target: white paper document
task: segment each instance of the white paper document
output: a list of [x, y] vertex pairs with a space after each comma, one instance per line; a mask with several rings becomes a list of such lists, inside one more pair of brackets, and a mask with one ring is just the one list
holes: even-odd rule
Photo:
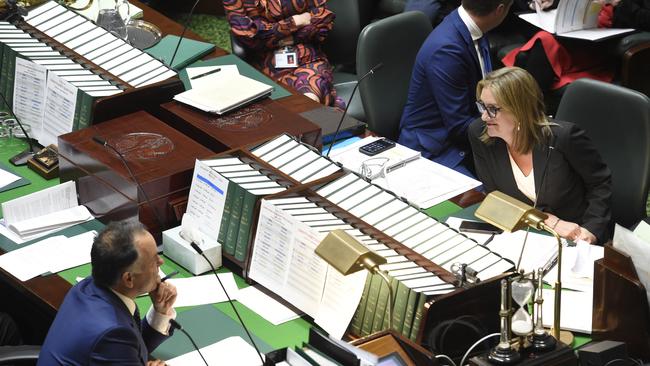
[[8, 225], [9, 229], [10, 229], [22, 237], [30, 237], [41, 233], [60, 228], [67, 225], [81, 223], [93, 218], [88, 209], [84, 206], [76, 206], [71, 208], [66, 209], [20, 221]]
[[[313, 318], [332, 336], [342, 336], [341, 329], [345, 330], [356, 310], [365, 282], [360, 279], [362, 275], [342, 277], [329, 273], [335, 270], [316, 254], [314, 250], [326, 234], [311, 228], [268, 200], [262, 201], [249, 272], [250, 278], [277, 294]], [[346, 299], [340, 299], [342, 293], [345, 293]], [[335, 307], [338, 313], [332, 312]]]
[[[245, 341], [240, 337], [230, 337], [200, 349], [208, 365], [226, 365], [249, 366], [261, 366], [261, 361], [254, 347]], [[165, 361], [168, 366], [204, 366], [205, 363], [197, 351], [193, 351], [184, 355]]]
[[44, 146], [52, 144], [56, 145], [58, 136], [67, 133], [72, 132], [77, 98], [77, 88], [54, 73], [49, 73], [48, 75], [44, 111], [44, 116], [42, 120], [41, 134], [38, 141]]
[[[520, 268], [525, 270], [526, 272], [549, 267], [557, 256], [557, 242], [554, 237], [530, 232], [526, 241], [526, 246], [523, 253]], [[526, 230], [522, 230], [512, 233], [503, 233], [496, 236], [485, 246], [490, 250], [510, 260], [516, 265], [519, 258], [526, 234]], [[463, 233], [481, 244], [486, 243], [491, 235], [489, 234]], [[463, 219], [451, 217], [446, 221], [449, 226], [458, 230], [459, 226]]]
[[242, 75], [228, 74], [214, 82], [200, 87], [191, 89], [176, 95], [174, 99], [185, 104], [192, 106], [206, 112], [218, 114], [223, 114], [263, 97], [270, 95], [273, 89], [272, 86]]
[[615, 35], [627, 33], [634, 31], [634, 29], [624, 28], [597, 28], [597, 20], [601, 5], [594, 1], [576, 0], [564, 0], [560, 1], [557, 9], [545, 10], [540, 9], [536, 1], [536, 12], [520, 14], [519, 17], [528, 22], [550, 33], [559, 35], [565, 37], [575, 38], [593, 41], [610, 37]]
[[187, 206], [186, 215], [191, 216], [193, 221], [199, 229], [202, 232], [209, 237], [217, 238], [219, 234], [229, 181], [209, 166], [200, 160], [196, 160]]
[[[205, 275], [186, 278], [176, 278], [167, 280], [177, 288], [177, 298], [174, 307], [193, 306], [217, 303], [227, 301], [227, 297], [213, 273]], [[220, 273], [218, 275], [228, 294], [233, 300], [237, 298], [239, 289], [236, 284], [232, 273]]]
[[315, 323], [327, 330], [331, 337], [338, 339], [342, 338], [355, 312], [350, 313], [349, 309], [356, 309], [363, 292], [368, 272], [364, 270], [345, 276], [330, 266], [328, 270], [322, 301], [317, 314], [314, 318]]
[[207, 66], [186, 68], [187, 74], [192, 88], [203, 88], [207, 87], [212, 83], [217, 82], [221, 79], [229, 75], [239, 75], [237, 65], [220, 65], [218, 66]]
[[[369, 136], [343, 148], [334, 150], [330, 156], [332, 160], [340, 163], [346, 168], [357, 173], [364, 175], [368, 178], [373, 179], [398, 167], [420, 158], [421, 156], [420, 152], [411, 149], [405, 146], [397, 144], [394, 147], [373, 156], [369, 156], [360, 152], [358, 148], [382, 138], [379, 137]], [[363, 172], [361, 171], [363, 165], [365, 167]]]
[[19, 57], [16, 58], [14, 88], [13, 109], [16, 115], [24, 125], [29, 125], [32, 129], [32, 137], [38, 139], [40, 136], [40, 130], [44, 113], [47, 76], [47, 71], [45, 67]]
[[613, 241], [613, 246], [631, 257], [633, 263], [640, 281], [644, 285], [649, 302], [650, 302], [650, 269], [648, 265], [650, 262], [650, 243], [645, 241], [627, 229], [617, 224], [616, 223]]
[[43, 273], [50, 272], [54, 273], [88, 263], [90, 262], [90, 251], [96, 232], [92, 231], [69, 238], [64, 236], [55, 236], [16, 250], [12, 251], [0, 256], [0, 267], [10, 273], [15, 277], [22, 281], [26, 281]]
[[[593, 245], [582, 241], [575, 246], [571, 247], [563, 247], [562, 260], [562, 277], [561, 281], [563, 289], [569, 289], [579, 291], [593, 293], [594, 267], [594, 262], [604, 257], [604, 247]], [[554, 266], [544, 277], [545, 282], [551, 284], [555, 283], [557, 279], [557, 266]]]
[[26, 281], [48, 271], [47, 257], [40, 253], [47, 253], [49, 246], [56, 246], [68, 239], [64, 236], [55, 236], [29, 246], [6, 253], [0, 256], [0, 267], [21, 281]]
[[3, 169], [0, 169], [0, 189], [5, 187], [14, 182], [20, 179], [21, 177]]
[[2, 203], [3, 216], [8, 224], [12, 224], [21, 221], [55, 212], [60, 210], [74, 207], [78, 205], [76, 187], [74, 181], [70, 181], [9, 201]]
[[237, 301], [241, 303], [274, 325], [278, 325], [291, 320], [298, 318], [300, 315], [253, 286], [250, 286], [238, 291]]
[[[593, 298], [593, 293], [567, 290], [562, 290], [561, 305], [560, 328], [564, 330], [574, 331], [584, 333], [591, 334], [592, 330]], [[543, 295], [544, 301], [542, 307], [543, 323], [546, 328], [552, 326], [554, 317], [554, 290], [548, 289], [543, 289]]]

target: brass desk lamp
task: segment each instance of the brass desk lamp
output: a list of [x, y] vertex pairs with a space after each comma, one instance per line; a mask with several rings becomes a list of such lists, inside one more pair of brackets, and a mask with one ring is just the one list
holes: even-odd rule
[[561, 281], [562, 246], [559, 235], [550, 227], [543, 222], [548, 216], [542, 212], [499, 191], [492, 191], [484, 200], [475, 213], [477, 217], [505, 231], [512, 232], [528, 227], [546, 231], [550, 233], [557, 239], [558, 247], [558, 273], [554, 288], [555, 292], [554, 301], [554, 313], [553, 326], [551, 330], [551, 334], [556, 340], [560, 340]]
[[394, 295], [387, 272], [379, 269], [379, 266], [387, 262], [385, 258], [370, 250], [343, 230], [338, 229], [330, 232], [315, 249], [316, 254], [318, 255], [339, 272], [344, 275], [348, 275], [364, 269], [368, 270], [372, 274], [378, 274], [385, 281], [388, 286], [389, 292], [389, 329], [392, 329], [393, 309]]

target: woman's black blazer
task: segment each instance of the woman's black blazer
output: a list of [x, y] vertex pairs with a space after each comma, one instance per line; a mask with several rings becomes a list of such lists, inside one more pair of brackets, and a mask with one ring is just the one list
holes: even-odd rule
[[[593, 144], [586, 135], [585, 131], [575, 124], [561, 121], [552, 121], [556, 124], [551, 127], [553, 135], [547, 143], [533, 146], [533, 163], [535, 186], [537, 194], [537, 207], [543, 211], [551, 213], [566, 221], [574, 222], [585, 228], [597, 237], [598, 242], [602, 244], [611, 237], [611, 173]], [[469, 140], [472, 147], [476, 171], [487, 193], [498, 190], [531, 205], [534, 205], [516, 186], [505, 142], [497, 137], [486, 144], [479, 140], [486, 124], [480, 119], [476, 119], [468, 128]]]

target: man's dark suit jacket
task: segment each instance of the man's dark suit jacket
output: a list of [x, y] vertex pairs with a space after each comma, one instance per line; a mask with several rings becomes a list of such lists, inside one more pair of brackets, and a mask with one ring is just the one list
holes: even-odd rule
[[163, 335], [150, 327], [144, 319], [141, 324], [142, 331], [120, 298], [111, 291], [95, 284], [92, 278], [87, 278], [77, 284], [68, 292], [48, 333], [39, 356], [38, 365], [126, 365], [146, 365], [149, 353], [167, 338]]
[[467, 127], [479, 114], [475, 105], [476, 97], [476, 85], [483, 78], [478, 57], [470, 32], [458, 14], [458, 10], [454, 10], [434, 29], [420, 49], [416, 58], [409, 86], [408, 99], [401, 117], [399, 143], [421, 152], [424, 157], [451, 168], [457, 167], [470, 152], [466, 134]]
[[[556, 125], [551, 127], [553, 135], [548, 144], [538, 145], [533, 148], [533, 163], [535, 186], [538, 200], [537, 207], [543, 211], [554, 214], [563, 220], [576, 223], [585, 228], [597, 237], [599, 243], [603, 244], [611, 236], [611, 173], [583, 129], [574, 124], [555, 120]], [[534, 205], [517, 187], [513, 174], [505, 142], [501, 139], [495, 138], [488, 144], [481, 142], [478, 137], [483, 133], [485, 123], [480, 119], [476, 119], [470, 126], [468, 132], [474, 156], [475, 166], [479, 179], [483, 182], [486, 192], [498, 190], [528, 204]], [[543, 187], [540, 187], [544, 173]]]

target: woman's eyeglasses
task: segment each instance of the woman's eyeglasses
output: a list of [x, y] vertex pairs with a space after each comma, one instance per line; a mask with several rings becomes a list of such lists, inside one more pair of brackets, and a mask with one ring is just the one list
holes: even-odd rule
[[497, 114], [497, 113], [503, 108], [492, 105], [485, 105], [484, 102], [479, 100], [480, 101], [476, 101], [476, 105], [478, 109], [481, 114], [487, 111], [487, 115], [491, 118], [496, 118]]

